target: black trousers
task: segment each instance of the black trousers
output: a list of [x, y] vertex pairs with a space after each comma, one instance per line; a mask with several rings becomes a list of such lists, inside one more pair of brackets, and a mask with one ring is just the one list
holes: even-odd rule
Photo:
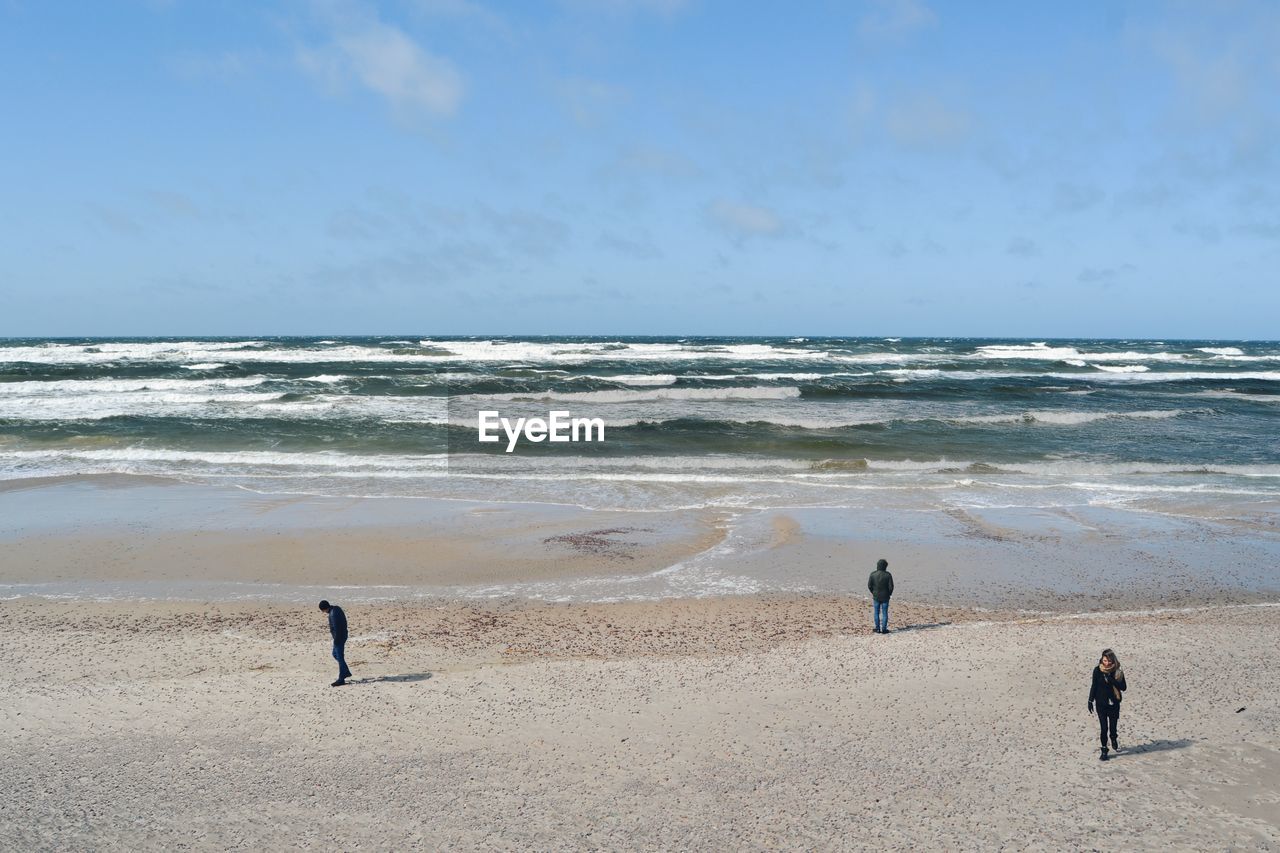
[[1120, 707], [1118, 703], [1108, 707], [1097, 704], [1096, 708], [1100, 727], [1100, 743], [1103, 748], [1108, 747], [1108, 737], [1113, 740], [1117, 739], [1117, 729]]

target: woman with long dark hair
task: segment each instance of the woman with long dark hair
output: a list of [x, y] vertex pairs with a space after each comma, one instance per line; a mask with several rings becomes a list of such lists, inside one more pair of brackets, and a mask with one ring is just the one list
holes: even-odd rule
[[1100, 760], [1108, 760], [1108, 737], [1112, 749], [1119, 751], [1117, 731], [1117, 726], [1122, 694], [1127, 688], [1126, 679], [1117, 657], [1112, 649], [1105, 649], [1102, 653], [1098, 664], [1093, 670], [1087, 708], [1090, 713], [1096, 712], [1099, 718], [1101, 751]]

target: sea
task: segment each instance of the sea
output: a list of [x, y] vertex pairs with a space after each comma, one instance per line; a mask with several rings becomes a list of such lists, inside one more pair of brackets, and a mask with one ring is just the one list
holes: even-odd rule
[[[1280, 494], [1280, 343], [1273, 341], [775, 337], [339, 337], [0, 339], [0, 480], [96, 474], [144, 475], [276, 493], [555, 503], [609, 510], [704, 508], [847, 507], [926, 509], [1100, 505], [1168, 510], [1274, 505]], [[604, 442], [530, 446], [518, 454], [476, 445], [474, 413], [485, 408], [527, 417], [556, 410], [605, 421]]]

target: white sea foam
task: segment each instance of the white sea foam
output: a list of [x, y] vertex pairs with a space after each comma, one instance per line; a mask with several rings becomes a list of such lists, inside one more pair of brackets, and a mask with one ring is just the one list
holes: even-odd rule
[[929, 380], [942, 378], [955, 381], [974, 381], [1020, 379], [1057, 379], [1096, 382], [1175, 382], [1209, 380], [1248, 380], [1271, 381], [1280, 380], [1280, 371], [1149, 371], [1134, 373], [1119, 373], [1109, 372], [1087, 373], [1051, 372], [1040, 373], [1022, 372], [940, 370], [935, 368], [897, 368], [882, 370], [880, 374], [892, 377], [894, 381]]
[[145, 447], [121, 448], [71, 448], [0, 451], [0, 459], [22, 461], [70, 460], [127, 463], [158, 462], [195, 464], [224, 467], [251, 466], [281, 467], [305, 469], [358, 468], [393, 470], [437, 470], [447, 466], [447, 454], [401, 455], [365, 455], [324, 451], [312, 452], [236, 451], [193, 451]]
[[1005, 344], [980, 346], [969, 358], [1017, 360], [1085, 361], [1090, 362], [1113, 361], [1161, 361], [1174, 362], [1185, 361], [1192, 357], [1186, 354], [1163, 351], [1147, 352], [1134, 351], [1112, 352], [1082, 352], [1074, 347], [1050, 347], [1044, 341], [1027, 345]]
[[[1053, 479], [1061, 485], [1076, 477], [1191, 476], [1219, 475], [1252, 478], [1280, 478], [1280, 464], [1216, 464], [1206, 465], [1129, 462], [1093, 462], [1086, 460], [1030, 461], [985, 463], [964, 459], [841, 460], [818, 463], [801, 460], [756, 460], [719, 456], [703, 457], [633, 457], [598, 459], [570, 458], [516, 458], [523, 475], [552, 481], [569, 472], [576, 477], [600, 476], [611, 479], [626, 474], [662, 481], [677, 481], [687, 475], [695, 479], [747, 477], [767, 471], [766, 481], [782, 475], [833, 472], [954, 475], [958, 472], [1036, 475]], [[512, 460], [502, 459], [499, 466], [490, 456], [357, 454], [325, 451], [311, 452], [240, 451], [195, 451], [142, 447], [118, 448], [67, 448], [28, 450], [0, 450], [0, 463], [53, 461], [119, 463], [176, 463], [233, 469], [243, 466], [296, 469], [300, 471], [357, 470], [392, 473], [439, 472], [460, 464], [459, 472], [470, 474], [466, 466], [495, 463], [494, 476], [503, 477]]]
[[1275, 404], [1280, 403], [1280, 394], [1256, 394], [1238, 391], [1231, 389], [1224, 389], [1220, 390], [1204, 390], [1178, 396], [1228, 400], [1246, 402], [1268, 403]]
[[[1087, 376], [1090, 381], [1129, 381], [1152, 382], [1178, 382], [1208, 380], [1248, 380], [1271, 381], [1280, 380], [1280, 371], [1223, 372], [1193, 371], [1151, 371], [1138, 373], [1112, 373]], [[1064, 373], [1033, 374], [1034, 375], [1065, 379], [1081, 379], [1081, 374]]]
[[65, 364], [94, 364], [121, 361], [141, 361], [213, 363], [241, 349], [246, 357], [265, 344], [259, 341], [219, 342], [203, 341], [180, 342], [106, 342], [87, 344], [48, 343], [34, 346], [0, 346], [0, 362], [19, 362]]
[[230, 377], [225, 378], [191, 379], [76, 379], [40, 381], [34, 380], [0, 383], [0, 395], [48, 396], [61, 395], [73, 395], [79, 398], [96, 394], [120, 394], [134, 392], [176, 391], [189, 392], [212, 388], [242, 388], [260, 385], [268, 381], [266, 377]]
[[0, 395], [0, 418], [33, 421], [89, 421], [117, 417], [179, 417], [209, 419], [251, 419], [257, 417], [312, 419], [375, 418], [388, 422], [440, 424], [445, 422], [446, 399], [441, 397], [365, 397], [346, 395], [322, 395], [294, 400], [283, 400], [279, 392], [241, 392], [220, 394], [211, 390], [203, 393], [183, 393], [168, 391], [148, 391], [92, 396], [67, 395], [52, 397]]
[[991, 424], [1036, 424], [1059, 425], [1078, 425], [1113, 419], [1167, 419], [1193, 413], [1194, 410], [1174, 409], [1176, 410], [1153, 410], [1106, 412], [1063, 411], [1046, 410], [1007, 414], [976, 415], [947, 418], [945, 420], [956, 423]]
[[423, 340], [421, 345], [446, 350], [450, 354], [444, 357], [477, 362], [583, 362], [609, 360], [633, 362], [640, 361], [725, 360], [748, 361], [823, 360], [827, 358], [827, 352], [765, 344], [690, 344], [678, 342], [660, 342], [650, 343], [611, 341], [556, 343], [516, 341], [445, 341]]
[[650, 390], [613, 390], [578, 392], [533, 392], [502, 394], [466, 395], [463, 399], [483, 404], [490, 401], [555, 401], [604, 404], [648, 402], [665, 400], [680, 401], [732, 401], [777, 400], [800, 397], [801, 391], [795, 387], [743, 387], [739, 388], [692, 388], [688, 389], [666, 388]]
[[1150, 367], [1143, 365], [1103, 365], [1091, 365], [1105, 372], [1122, 374], [1129, 373], [1141, 373], [1150, 372]]
[[635, 386], [663, 386], [675, 384], [678, 380], [678, 376], [667, 374], [653, 374], [619, 375], [607, 376], [585, 374], [574, 378], [586, 380], [604, 381]]
[[439, 363], [449, 362], [576, 363], [607, 360], [637, 362], [701, 360], [762, 361], [827, 360], [828, 352], [766, 344], [705, 344], [616, 342], [444, 341], [421, 340], [422, 352], [410, 352], [381, 345], [346, 345], [274, 348], [261, 341], [225, 342], [192, 341], [172, 342], [77, 344], [52, 343], [35, 346], [0, 346], [0, 363], [97, 364], [118, 362], [229, 363], [323, 363], [334, 362]]
[[610, 376], [586, 374], [573, 378], [606, 381], [638, 386], [648, 386], [671, 385], [679, 381], [818, 381], [829, 378], [860, 377], [875, 375], [870, 372], [757, 372], [730, 374], [701, 374], [691, 373], [678, 375], [668, 374], [651, 374]]
[[870, 371], [860, 372], [829, 372], [821, 373], [769, 372], [763, 373], [759, 372], [732, 374], [690, 374], [680, 377], [688, 380], [711, 381], [819, 381], [824, 379], [835, 378], [863, 377], [876, 375]]
[[[1151, 351], [1083, 352], [1071, 346], [1050, 346], [1046, 343], [984, 345], [966, 356], [934, 347], [915, 352], [856, 352], [762, 343], [723, 344], [711, 343], [595, 341], [583, 342], [503, 341], [395, 341], [371, 345], [324, 341], [308, 346], [279, 347], [263, 341], [106, 342], [87, 344], [49, 343], [33, 346], [0, 346], [0, 361], [60, 364], [150, 363], [169, 362], [195, 369], [211, 369], [231, 363], [316, 363], [339, 362], [436, 363], [456, 361], [522, 363], [581, 363], [606, 360], [633, 362], [717, 360], [724, 361], [797, 361], [881, 364], [914, 364], [956, 360], [1010, 359], [1103, 362], [1195, 362], [1200, 358], [1194, 353]], [[1280, 353], [1247, 356], [1237, 347], [1204, 347], [1197, 351], [1215, 359], [1250, 360], [1280, 360]]]

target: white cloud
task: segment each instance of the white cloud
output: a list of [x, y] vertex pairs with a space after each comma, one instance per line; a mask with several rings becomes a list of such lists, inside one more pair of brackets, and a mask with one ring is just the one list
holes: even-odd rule
[[1190, 96], [1190, 101], [1201, 118], [1209, 122], [1216, 122], [1234, 114], [1247, 105], [1250, 97], [1250, 73], [1242, 57], [1225, 51], [1215, 56], [1202, 55], [1185, 42], [1168, 36], [1156, 40], [1156, 51], [1172, 68], [1183, 91]]
[[1009, 255], [1026, 258], [1033, 257], [1040, 254], [1040, 250], [1038, 244], [1029, 238], [1021, 236], [1016, 236], [1011, 238], [1007, 246], [1006, 250]]
[[472, 20], [487, 26], [505, 28], [502, 18], [486, 7], [470, 0], [416, 0], [414, 7], [423, 14], [432, 17], [448, 18]]
[[1106, 193], [1097, 187], [1092, 185], [1064, 181], [1059, 183], [1054, 189], [1052, 203], [1054, 210], [1063, 213], [1077, 213], [1095, 206], [1104, 200]]
[[216, 53], [185, 52], [170, 59], [170, 67], [181, 77], [194, 80], [230, 80], [247, 75], [254, 66], [261, 64], [261, 57], [255, 54], [235, 50]]
[[859, 34], [866, 38], [875, 39], [897, 38], [913, 31], [932, 26], [937, 23], [937, 17], [931, 9], [918, 0], [870, 0], [868, 12], [859, 20]]
[[619, 153], [618, 157], [600, 172], [607, 178], [621, 178], [647, 177], [683, 181], [696, 180], [703, 174], [696, 162], [676, 151], [645, 145], [634, 145]]
[[707, 212], [711, 222], [738, 240], [753, 237], [776, 237], [782, 235], [785, 230], [783, 222], [775, 212], [767, 208], [746, 203], [721, 199], [714, 202], [709, 206]]
[[596, 245], [623, 255], [640, 260], [650, 260], [662, 257], [662, 251], [656, 246], [648, 232], [641, 228], [631, 236], [624, 236], [612, 231], [604, 231], [596, 241]]
[[626, 90], [600, 81], [582, 78], [574, 78], [561, 81], [558, 87], [558, 93], [567, 110], [577, 124], [583, 127], [591, 127], [600, 123], [613, 107], [628, 100], [629, 95]]
[[969, 114], [963, 110], [950, 106], [934, 97], [928, 95], [915, 97], [892, 106], [885, 117], [886, 127], [891, 136], [900, 143], [920, 145], [934, 145], [954, 143], [968, 136], [973, 123]]
[[298, 53], [299, 64], [309, 73], [335, 88], [352, 78], [384, 98], [395, 108], [402, 111], [447, 116], [455, 112], [464, 95], [464, 85], [461, 75], [448, 60], [429, 53], [400, 29], [373, 19], [353, 24], [348, 21], [334, 31], [332, 44], [316, 49], [301, 48]]
[[648, 13], [655, 13], [662, 16], [671, 17], [683, 11], [689, 4], [689, 0], [561, 0], [562, 4], [571, 8], [589, 12], [600, 12], [613, 14]]

